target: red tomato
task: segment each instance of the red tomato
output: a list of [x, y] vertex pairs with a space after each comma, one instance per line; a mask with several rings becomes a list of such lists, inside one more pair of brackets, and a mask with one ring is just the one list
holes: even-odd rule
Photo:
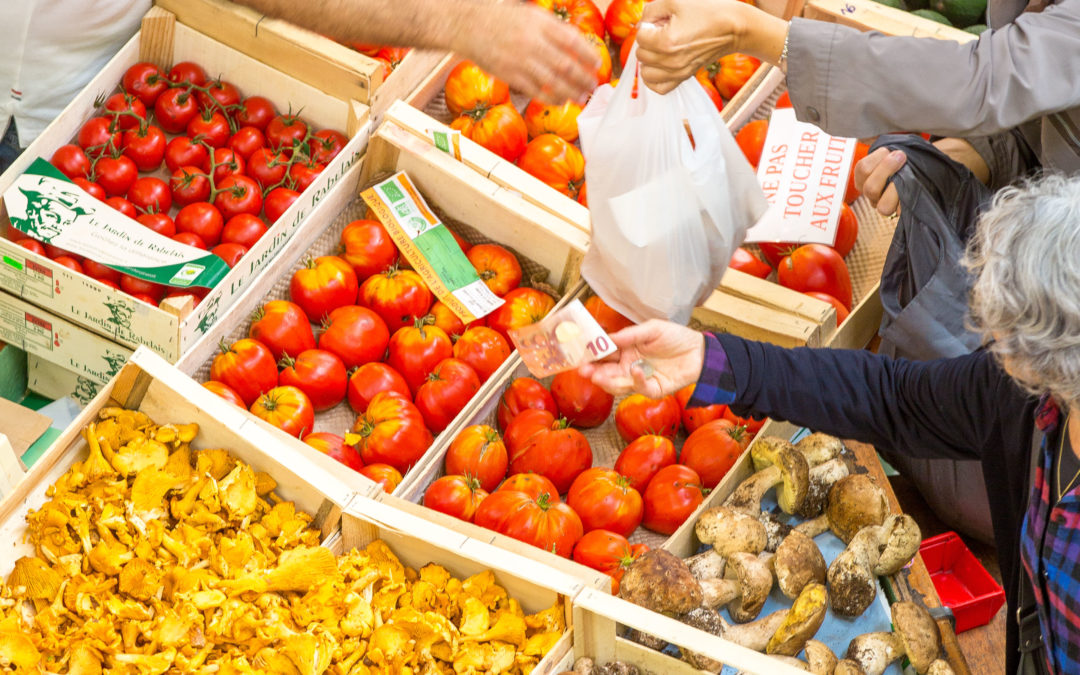
[[247, 160], [247, 172], [259, 185], [264, 190], [282, 182], [289, 170], [289, 160], [284, 154], [267, 147], [256, 149]]
[[278, 386], [278, 372], [275, 359], [269, 349], [259, 341], [245, 338], [237, 341], [228, 347], [222, 346], [221, 352], [213, 360], [210, 373], [211, 379], [221, 382], [235, 391], [243, 400], [246, 406], [252, 405], [261, 394]]
[[850, 275], [842, 257], [831, 247], [818, 244], [808, 244], [799, 247], [782, 260], [778, 267], [778, 280], [781, 285], [801, 292], [814, 291], [822, 292], [832, 296], [841, 302], [847, 309], [851, 310], [853, 297]]
[[148, 213], [146, 214], [140, 214], [136, 219], [139, 223], [159, 234], [171, 238], [176, 235], [176, 225], [172, 218], [165, 214], [159, 213]]
[[104, 265], [91, 260], [84, 260], [82, 263], [84, 273], [99, 281], [108, 281], [116, 283], [118, 285], [120, 280], [121, 274], [113, 268]]
[[337, 256], [322, 256], [315, 259], [308, 258], [303, 267], [295, 272], [291, 278], [289, 287], [290, 299], [298, 305], [312, 321], [317, 322], [339, 307], [357, 304], [358, 284], [353, 268], [345, 261]]
[[196, 234], [189, 232], [180, 232], [172, 237], [173, 240], [184, 245], [200, 249], [205, 251], [208, 250], [207, 246], [204, 240]]
[[748, 435], [746, 439], [749, 439], [760, 430], [766, 420], [765, 417], [756, 418], [754, 417], [740, 417], [736, 415], [728, 408], [724, 414], [724, 419], [728, 420], [734, 425], [740, 427], [745, 427]]
[[584, 471], [572, 482], [566, 502], [578, 513], [586, 532], [599, 529], [612, 531], [623, 536], [628, 536], [640, 525], [643, 515], [643, 503], [640, 493], [629, 485], [629, 480], [610, 469], [595, 467]]
[[482, 382], [486, 382], [490, 377], [509, 357], [511, 353], [511, 348], [503, 336], [497, 332], [485, 326], [475, 326], [465, 330], [454, 344], [453, 351], [455, 357], [470, 365], [476, 372]]
[[317, 349], [309, 349], [298, 354], [295, 359], [287, 355], [283, 356], [280, 364], [283, 368], [279, 374], [279, 384], [295, 386], [307, 395], [316, 411], [322, 411], [334, 407], [345, 398], [348, 381], [348, 375], [344, 366], [339, 357], [329, 351]]
[[723, 418], [727, 409], [727, 405], [717, 404], [700, 407], [687, 407], [696, 385], [691, 384], [681, 389], [675, 394], [680, 410], [682, 424], [687, 433], [691, 434], [699, 428], [710, 421]]
[[828, 294], [814, 291], [805, 292], [805, 294], [832, 305], [836, 312], [837, 327], [849, 316], [849, 311], [840, 301]]
[[413, 325], [400, 328], [390, 338], [386, 362], [403, 376], [414, 396], [429, 375], [442, 360], [452, 356], [452, 344], [448, 336], [440, 329], [428, 323], [425, 319], [418, 319]]
[[841, 209], [836, 236], [833, 247], [842, 257], [846, 257], [851, 251], [855, 245], [858, 234], [858, 221], [853, 211], [847, 204], [843, 204]]
[[327, 455], [355, 471], [360, 471], [365, 467], [359, 454], [355, 448], [346, 444], [343, 438], [335, 434], [324, 432], [314, 432], [306, 435], [303, 439], [304, 443]]
[[277, 187], [270, 191], [266, 197], [264, 203], [264, 213], [271, 224], [276, 223], [280, 218], [292, 205], [299, 197], [299, 193], [295, 190], [284, 187]]
[[216, 186], [220, 191], [213, 199], [214, 206], [218, 208], [226, 221], [242, 213], [247, 213], [258, 216], [262, 209], [262, 193], [257, 183], [251, 178], [241, 175], [229, 175]]
[[209, 172], [209, 150], [204, 146], [193, 143], [187, 136], [178, 136], [167, 143], [165, 154], [165, 163], [168, 170], [174, 173], [184, 167], [190, 167], [201, 170], [205, 174]]
[[475, 371], [467, 364], [455, 358], [447, 358], [437, 364], [425, 382], [419, 386], [415, 399], [415, 404], [420, 411], [429, 429], [435, 433], [439, 433], [447, 427], [468, 403], [479, 389], [481, 382]]
[[249, 337], [263, 343], [271, 352], [275, 360], [279, 361], [286, 355], [298, 355], [302, 352], [315, 348], [316, 342], [308, 318], [301, 308], [292, 302], [281, 300], [273, 300], [266, 303], [252, 315], [252, 322], [249, 328]]
[[506, 160], [512, 162], [516, 161], [525, 150], [528, 142], [528, 135], [524, 120], [513, 104], [506, 103], [487, 107], [478, 107], [457, 117], [451, 124], [451, 128], [460, 131], [463, 136], [468, 138]]
[[392, 266], [383, 272], [368, 277], [359, 288], [358, 304], [368, 307], [380, 315], [392, 331], [411, 325], [421, 318], [426, 316], [433, 300], [433, 296], [419, 274], [411, 270], [402, 270]]
[[265, 223], [257, 217], [250, 214], [239, 214], [226, 222], [221, 235], [221, 242], [226, 243], [237, 243], [251, 250], [268, 229]]
[[614, 403], [614, 397], [596, 385], [589, 379], [578, 374], [575, 369], [555, 375], [550, 385], [551, 393], [560, 412], [570, 423], [577, 427], [590, 428], [599, 426], [609, 417]]
[[585, 308], [597, 321], [607, 334], [614, 333], [627, 327], [634, 325], [632, 321], [613, 309], [608, 305], [598, 295], [594, 295], [584, 302]]
[[550, 479], [560, 494], [568, 491], [577, 475], [592, 465], [593, 458], [591, 448], [587, 440], [580, 431], [568, 427], [565, 419], [557, 419], [547, 410], [527, 410], [516, 416], [511, 422], [506, 433], [506, 443], [510, 461], [511, 473], [535, 472]]
[[569, 559], [575, 543], [583, 536], [582, 524], [576, 513], [566, 504], [551, 500], [544, 496], [535, 499], [524, 492], [498, 490], [484, 499], [475, 513], [474, 522], [479, 525]]
[[211, 380], [203, 383], [203, 387], [207, 389], [225, 400], [237, 406], [246, 410], [248, 406], [244, 402], [240, 395], [229, 386], [219, 381]]
[[107, 152], [120, 150], [122, 146], [122, 133], [109, 118], [100, 116], [89, 119], [80, 129], [77, 136], [78, 145], [85, 151], [89, 158], [99, 157]]
[[343, 149], [348, 142], [348, 138], [343, 134], [334, 130], [324, 129], [314, 133], [309, 142], [311, 157], [314, 162], [324, 165], [333, 160]]
[[242, 125], [254, 127], [263, 132], [277, 113], [272, 103], [266, 98], [259, 96], [251, 96], [244, 99], [235, 116], [238, 123]]
[[357, 220], [348, 224], [341, 233], [342, 256], [354, 269], [358, 279], [362, 282], [373, 275], [385, 271], [398, 260], [398, 249], [380, 222], [373, 220]]
[[636, 28], [641, 19], [645, 0], [613, 0], [608, 6], [604, 15], [604, 25], [614, 44], [620, 45]]
[[211, 169], [208, 173], [213, 176], [214, 182], [221, 189], [223, 181], [228, 177], [233, 176], [245, 176], [245, 164], [244, 160], [229, 148], [222, 147], [214, 149], [211, 155]]
[[72, 179], [78, 177], [86, 179], [91, 167], [90, 161], [83, 149], [79, 145], [69, 144], [58, 148], [51, 157], [50, 162], [66, 176]]
[[377, 314], [366, 308], [352, 305], [338, 308], [331, 312], [324, 323], [324, 330], [319, 339], [319, 347], [331, 351], [340, 357], [348, 370], [370, 362], [381, 360], [387, 348], [390, 336], [385, 323]]
[[467, 241], [460, 234], [451, 228], [449, 231], [461, 249], [463, 253], [467, 254], [473, 245]]
[[103, 112], [105, 116], [115, 120], [115, 127], [124, 131], [138, 127], [146, 121], [147, 114], [146, 107], [141, 100], [132, 95], [124, 93], [116, 93], [107, 98], [103, 107]]
[[533, 139], [543, 134], [549, 133], [557, 135], [567, 142], [572, 143], [578, 139], [578, 133], [577, 119], [583, 109], [576, 103], [569, 101], [561, 105], [549, 105], [535, 98], [527, 106], [523, 116], [526, 126], [529, 138]]
[[465, 325], [457, 315], [446, 305], [440, 301], [436, 300], [429, 309], [429, 313], [434, 319], [434, 325], [443, 330], [456, 343], [465, 330]]
[[718, 112], [722, 112], [724, 103], [721, 96], [710, 76], [707, 69], [702, 68], [695, 72], [695, 78], [700, 85], [705, 91], [711, 101]]
[[381, 486], [386, 493], [392, 493], [401, 482], [403, 478], [400, 472], [392, 466], [382, 463], [377, 463], [364, 466], [360, 473]]
[[224, 226], [223, 217], [220, 211], [208, 202], [196, 202], [182, 207], [177, 214], [175, 224], [178, 232], [188, 232], [198, 235], [209, 246], [215, 246], [220, 243], [222, 230]]
[[59, 256], [52, 259], [54, 263], [83, 275], [84, 271], [78, 260], [70, 256]]
[[209, 108], [204, 110], [191, 119], [186, 128], [186, 133], [190, 138], [200, 140], [214, 148], [222, 148], [226, 146], [231, 136], [230, 123], [222, 112]]
[[723, 478], [740, 457], [743, 449], [741, 445], [744, 430], [739, 427], [733, 427], [731, 423], [724, 419], [716, 419], [705, 424], [691, 434], [684, 443], [680, 456], [680, 463], [689, 467], [695, 471], [706, 488], [714, 488]]
[[424, 494], [423, 501], [424, 506], [439, 512], [444, 513], [468, 522], [472, 522], [475, 512], [483, 500], [488, 496], [488, 492], [481, 488], [479, 482], [475, 478], [459, 475], [447, 475], [438, 479], [428, 486]]
[[480, 487], [489, 492], [495, 490], [506, 474], [509, 460], [506, 448], [498, 432], [486, 425], [470, 425], [457, 434], [447, 451], [445, 459], [445, 470], [447, 474], [456, 474], [474, 477], [478, 480]]
[[494, 312], [488, 315], [487, 321], [489, 326], [500, 333], [510, 342], [509, 331], [538, 322], [552, 310], [556, 302], [551, 296], [539, 290], [531, 288], [519, 287], [508, 292], [504, 297], [505, 302]]
[[470, 248], [466, 256], [475, 269], [480, 277], [494, 294], [501, 297], [513, 289], [519, 287], [522, 276], [521, 267], [515, 255], [505, 248], [497, 244], [478, 244]]
[[206, 75], [204, 70], [199, 65], [189, 61], [176, 63], [170, 70], [168, 74], [168, 78], [172, 83], [177, 84], [189, 83], [198, 86], [204, 86], [206, 83]]
[[630, 442], [643, 435], [654, 434], [673, 438], [678, 431], [680, 420], [680, 408], [674, 396], [666, 396], [660, 399], [652, 399], [640, 394], [632, 394], [618, 403], [615, 414], [616, 430], [625, 441]]
[[768, 120], [755, 120], [745, 124], [736, 135], [736, 141], [749, 163], [756, 168], [760, 161], [766, 139], [768, 127]]
[[270, 121], [265, 129], [265, 133], [268, 145], [271, 149], [282, 151], [287, 157], [291, 157], [294, 149], [302, 144], [308, 132], [308, 125], [296, 115], [287, 114], [277, 116]]
[[139, 62], [128, 68], [123, 75], [121, 82], [124, 91], [135, 96], [147, 107], [152, 107], [159, 95], [168, 88], [168, 81], [165, 75], [156, 65], [146, 62]]
[[219, 79], [207, 84], [206, 91], [199, 91], [197, 96], [201, 110], [210, 109], [217, 110], [223, 113], [230, 113], [233, 107], [240, 105], [241, 97], [235, 85]]
[[743, 247], [737, 247], [729, 263], [729, 267], [736, 270], [765, 280], [772, 273], [772, 267], [768, 264], [762, 261], [755, 255]]
[[869, 153], [869, 145], [861, 142], [857, 142], [850, 171], [844, 199], [847, 204], [853, 203], [861, 193], [856, 188], [854, 182], [854, 166]]
[[39, 242], [31, 238], [23, 238], [15, 241], [16, 244], [38, 255], [45, 256], [46, 252], [44, 246]]
[[709, 490], [703, 487], [697, 473], [680, 463], [661, 468], [649, 483], [644, 494], [644, 511], [643, 526], [660, 534], [671, 535], [690, 516], [703, 501]]
[[785, 90], [778, 98], [774, 107], [778, 109], [781, 108], [789, 108], [793, 107], [790, 98], [789, 92]]
[[153, 306], [157, 306], [160, 301], [153, 296], [148, 294], [142, 293], [131, 293], [130, 295], [136, 300], [149, 304]]
[[226, 262], [230, 269], [235, 267], [240, 260], [249, 250], [242, 245], [234, 243], [221, 243], [214, 247], [211, 252]]
[[168, 185], [158, 177], [144, 176], [136, 179], [127, 193], [127, 198], [136, 209], [143, 212], [155, 212], [166, 213], [172, 208], [172, 196]]
[[365, 464], [380, 463], [389, 464], [403, 474], [422, 457], [434, 439], [425, 425], [419, 411], [407, 398], [395, 392], [379, 392], [371, 401], [363, 415], [359, 415], [351, 431], [360, 437], [358, 448]]
[[587, 42], [592, 46], [599, 63], [595, 72], [595, 76], [597, 85], [607, 84], [612, 81], [613, 66], [610, 49], [603, 36], [598, 36], [586, 33], [585, 37]]
[[545, 477], [539, 474], [530, 472], [526, 473], [513, 474], [500, 484], [497, 491], [517, 491], [526, 493], [535, 500], [545, 494], [551, 502], [556, 503], [561, 501], [558, 493], [553, 483]]
[[753, 75], [760, 65], [760, 60], [748, 55], [736, 53], [722, 57], [713, 67], [715, 72], [714, 77], [714, 83], [717, 89], [725, 100], [731, 100]]
[[520, 168], [561, 193], [571, 198], [576, 199], [585, 181], [584, 158], [579, 149], [554, 134], [542, 134], [529, 142], [518, 162]]
[[97, 182], [104, 190], [107, 196], [123, 196], [128, 193], [138, 177], [138, 170], [131, 158], [121, 155], [117, 157], [105, 156], [98, 158], [93, 170]]
[[619, 50], [619, 59], [621, 68], [625, 69], [629, 55], [636, 38], [637, 28], [633, 28], [630, 32], [625, 40], [623, 41]]
[[392, 69], [397, 67], [402, 62], [409, 52], [410, 48], [398, 47], [381, 47], [376, 54], [376, 58], [384, 59], [390, 63]]
[[93, 197], [103, 201], [107, 198], [104, 189], [98, 184], [79, 177], [73, 179], [74, 184], [81, 188]]
[[155, 119], [164, 132], [172, 134], [182, 134], [190, 122], [198, 113], [198, 106], [196, 98], [187, 90], [179, 88], [165, 90], [156, 100], [154, 107]]
[[134, 205], [129, 201], [122, 197], [111, 197], [105, 200], [105, 203], [114, 209], [133, 219], [137, 218], [138, 214]]
[[314, 410], [310, 401], [304, 392], [293, 386], [278, 386], [261, 395], [251, 407], [251, 413], [294, 437], [301, 438], [305, 432], [310, 432], [314, 424]]
[[520, 377], [513, 380], [503, 393], [497, 408], [497, 419], [500, 428], [505, 432], [513, 418], [522, 412], [529, 409], [547, 410], [554, 416], [559, 415], [559, 410], [550, 391], [536, 380], [528, 377]]
[[554, 13], [558, 18], [575, 26], [584, 33], [593, 35], [603, 40], [605, 33], [604, 18], [597, 6], [590, 0], [532, 0], [535, 4]]
[[631, 545], [627, 539], [621, 535], [606, 530], [598, 529], [586, 533], [577, 543], [574, 549], [573, 558], [576, 562], [604, 573], [612, 578], [612, 594], [618, 595], [621, 580], [626, 570], [643, 553], [650, 549], [646, 544]]
[[671, 439], [655, 435], [643, 435], [631, 442], [619, 455], [614, 466], [615, 471], [628, 479], [630, 486], [640, 492], [644, 491], [649, 483], [659, 470], [677, 462], [677, 452]]
[[371, 362], [360, 366], [353, 371], [349, 377], [347, 388], [347, 397], [350, 405], [355, 412], [363, 413], [374, 396], [381, 391], [391, 391], [396, 392], [408, 398], [411, 395], [407, 384], [402, 376], [389, 366], [380, 362]]
[[264, 134], [257, 128], [252, 126], [245, 126], [238, 129], [236, 133], [229, 137], [226, 146], [246, 161], [250, 158], [253, 153], [261, 148], [265, 147], [266, 142]]
[[133, 161], [139, 170], [145, 172], [154, 172], [160, 167], [165, 156], [167, 145], [167, 140], [163, 131], [156, 126], [148, 125], [144, 128], [138, 128], [125, 131], [122, 138], [123, 154]]
[[288, 173], [297, 193], [302, 192], [308, 188], [318, 177], [325, 168], [325, 165], [317, 163], [313, 162], [295, 162], [289, 169]]
[[510, 100], [508, 87], [506, 83], [488, 74], [471, 61], [463, 61], [452, 69], [447, 79], [445, 87], [445, 101], [450, 113], [456, 116], [464, 112], [474, 110], [481, 106], [488, 107], [506, 103]]

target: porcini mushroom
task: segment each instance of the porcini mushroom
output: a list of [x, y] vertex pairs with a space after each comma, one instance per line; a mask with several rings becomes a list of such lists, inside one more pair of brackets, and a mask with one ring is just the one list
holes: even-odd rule
[[700, 581], [703, 595], [703, 606], [714, 608], [726, 603], [730, 614], [735, 623], [745, 623], [751, 621], [759, 614], [772, 587], [773, 575], [767, 564], [755, 555], [743, 552], [736, 552], [728, 556], [723, 579], [710, 579]]
[[666, 614], [670, 616], [684, 614], [702, 604], [702, 589], [682, 559], [666, 551], [659, 549], [654, 549], [644, 553], [628, 567], [620, 583], [619, 594], [622, 598], [651, 610]]
[[833, 675], [838, 662], [837, 658], [831, 649], [823, 643], [814, 639], [807, 641], [804, 648], [806, 660], [810, 671], [814, 675]]
[[894, 514], [887, 517], [881, 526], [868, 526], [859, 531], [840, 555], [835, 558], [829, 567], [827, 575], [831, 605], [836, 613], [848, 617], [861, 615], [873, 600], [877, 590], [877, 576], [894, 574], [915, 556], [921, 541], [921, 535], [917, 523], [907, 514]]
[[770, 638], [766, 647], [766, 653], [789, 656], [794, 656], [801, 652], [806, 644], [817, 632], [825, 618], [828, 606], [828, 598], [825, 586], [818, 583], [812, 583], [805, 586], [796, 599], [781, 625]]
[[927, 675], [954, 675], [954, 671], [948, 662], [942, 659], [937, 659], [931, 663], [927, 671]]
[[847, 544], [859, 530], [869, 525], [881, 525], [889, 512], [889, 504], [884, 491], [866, 474], [851, 474], [836, 481], [828, 492], [825, 513], [813, 519], [800, 524], [795, 529], [811, 537], [815, 537], [829, 529]]
[[850, 659], [839, 660], [833, 671], [833, 675], [866, 675], [862, 667], [856, 662]]
[[774, 574], [780, 589], [787, 598], [796, 598], [809, 583], [825, 584], [827, 567], [823, 556], [814, 541], [795, 529], [782, 541], [772, 559]]
[[788, 442], [777, 437], [766, 437], [755, 442], [750, 451], [757, 471], [742, 482], [726, 500], [724, 504], [756, 515], [761, 511], [761, 499], [769, 490], [778, 485], [777, 502], [785, 513], [793, 513], [803, 504], [809, 488], [809, 465], [805, 457]]
[[709, 508], [702, 513], [695, 525], [695, 533], [701, 543], [712, 546], [715, 552], [723, 558], [735, 552], [759, 553], [766, 548], [767, 536], [765, 527], [759, 519], [742, 511], [725, 506]]
[[811, 466], [817, 466], [840, 456], [844, 449], [842, 441], [838, 438], [821, 432], [814, 432], [803, 438], [794, 447], [805, 456]]
[[893, 631], [863, 634], [853, 639], [848, 647], [847, 658], [857, 662], [866, 675], [881, 675], [891, 662], [906, 655], [917, 673], [922, 675], [928, 672], [932, 664], [937, 661], [941, 649], [940, 636], [935, 622], [925, 608], [913, 602], [904, 601], [893, 604], [891, 612], [892, 616]]
[[843, 478], [849, 475], [849, 469], [847, 464], [840, 456], [817, 465], [811, 465], [810, 474], [810, 482], [807, 497], [796, 514], [800, 517], [806, 519], [814, 518], [820, 515], [826, 506], [828, 495], [833, 485]]
[[784, 609], [778, 610], [756, 620], [745, 624], [730, 624], [715, 610], [705, 607], [699, 607], [680, 617], [683, 622], [716, 635], [754, 651], [764, 652], [769, 640], [782, 624], [790, 610]]
[[718, 553], [715, 548], [710, 548], [703, 552], [683, 560], [696, 580], [717, 579], [723, 577], [726, 562], [725, 558]]

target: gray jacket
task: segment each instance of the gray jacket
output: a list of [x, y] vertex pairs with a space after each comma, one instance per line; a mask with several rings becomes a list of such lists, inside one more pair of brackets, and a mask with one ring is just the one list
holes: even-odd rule
[[993, 31], [984, 32], [979, 39], [965, 44], [930, 38], [894, 37], [823, 22], [795, 18], [790, 29], [787, 79], [792, 101], [799, 119], [817, 124], [833, 135], [864, 138], [894, 131], [911, 130], [969, 138], [990, 165], [992, 189], [1010, 182], [1023, 167], [1030, 167], [1033, 152], [1045, 168], [1073, 172], [1080, 171], [1080, 0], [1062, 0], [1040, 12], [1025, 12], [1025, 0], [990, 0], [988, 14]]

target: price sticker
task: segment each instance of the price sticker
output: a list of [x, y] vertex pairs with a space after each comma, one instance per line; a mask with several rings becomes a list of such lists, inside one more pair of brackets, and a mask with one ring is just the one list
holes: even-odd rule
[[617, 351], [611, 339], [579, 300], [575, 300], [564, 307], [551, 313], [541, 321], [510, 332], [510, 336], [530, 373], [539, 378], [574, 369], [583, 364], [601, 359]]

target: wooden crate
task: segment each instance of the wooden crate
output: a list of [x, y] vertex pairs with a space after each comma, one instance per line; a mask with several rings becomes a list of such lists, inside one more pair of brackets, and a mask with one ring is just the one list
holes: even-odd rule
[[[289, 242], [305, 236], [305, 216], [333, 192], [329, 189], [361, 158], [370, 132], [367, 106], [356, 101], [336, 98], [227, 46], [180, 22], [162, 8], [152, 8], [145, 18], [141, 29], [0, 178], [0, 194], [38, 157], [50, 158], [56, 148], [69, 142], [95, 110], [96, 98], [115, 89], [127, 67], [143, 59], [167, 66], [175, 61], [194, 60], [212, 72], [220, 72], [246, 93], [265, 95], [281, 110], [304, 106], [303, 116], [317, 127], [347, 130], [352, 138], [346, 147], [233, 270], [194, 309], [189, 301], [169, 300], [156, 308], [31, 252], [0, 237], [0, 295], [30, 303], [46, 311], [48, 323], [67, 322], [84, 329], [71, 334], [64, 355], [13, 339], [6, 340], [57, 364], [85, 374], [100, 368], [101, 349], [93, 347], [92, 335], [102, 336], [128, 351], [144, 344], [173, 363], [204, 334]], [[19, 316], [0, 311], [0, 329], [19, 335], [27, 330]]]
[[382, 63], [326, 37], [226, 0], [156, 0], [157, 5], [175, 14], [178, 20], [251, 57], [339, 99], [346, 100], [352, 99], [371, 106], [373, 120], [378, 121], [385, 110], [392, 102], [404, 97], [426, 78], [445, 57], [446, 53], [429, 50], [412, 50], [384, 81]]
[[[228, 344], [247, 335], [252, 312], [270, 299], [288, 299], [290, 277], [310, 257], [337, 253], [341, 232], [351, 221], [363, 218], [366, 208], [358, 193], [372, 184], [398, 171], [405, 171], [427, 201], [453, 227], [473, 242], [494, 241], [513, 249], [522, 262], [525, 279], [537, 278], [570, 298], [578, 286], [578, 266], [588, 238], [581, 231], [518, 198], [387, 120], [376, 130], [363, 163], [354, 167], [335, 190], [340, 194], [329, 198], [309, 215], [307, 238], [294, 240], [267, 269], [265, 274], [230, 307], [223, 319], [182, 358], [177, 367], [201, 382], [209, 379], [210, 366], [222, 340]], [[343, 434], [351, 428], [356, 416], [346, 401], [316, 415], [315, 430]], [[509, 359], [480, 389], [458, 418], [464, 419], [472, 407], [488, 397], [494, 383], [510, 365]], [[274, 429], [285, 443], [304, 444]], [[347, 480], [361, 475], [349, 471]]]
[[104, 384], [58, 365], [35, 354], [27, 354], [27, 390], [49, 399], [72, 398], [82, 406], [87, 405], [98, 393]]
[[953, 27], [938, 23], [910, 13], [869, 0], [808, 0], [802, 11], [802, 17], [843, 24], [862, 30], [876, 30], [889, 35], [923, 37], [928, 37], [951, 40], [962, 43], [978, 39], [976, 35]]

